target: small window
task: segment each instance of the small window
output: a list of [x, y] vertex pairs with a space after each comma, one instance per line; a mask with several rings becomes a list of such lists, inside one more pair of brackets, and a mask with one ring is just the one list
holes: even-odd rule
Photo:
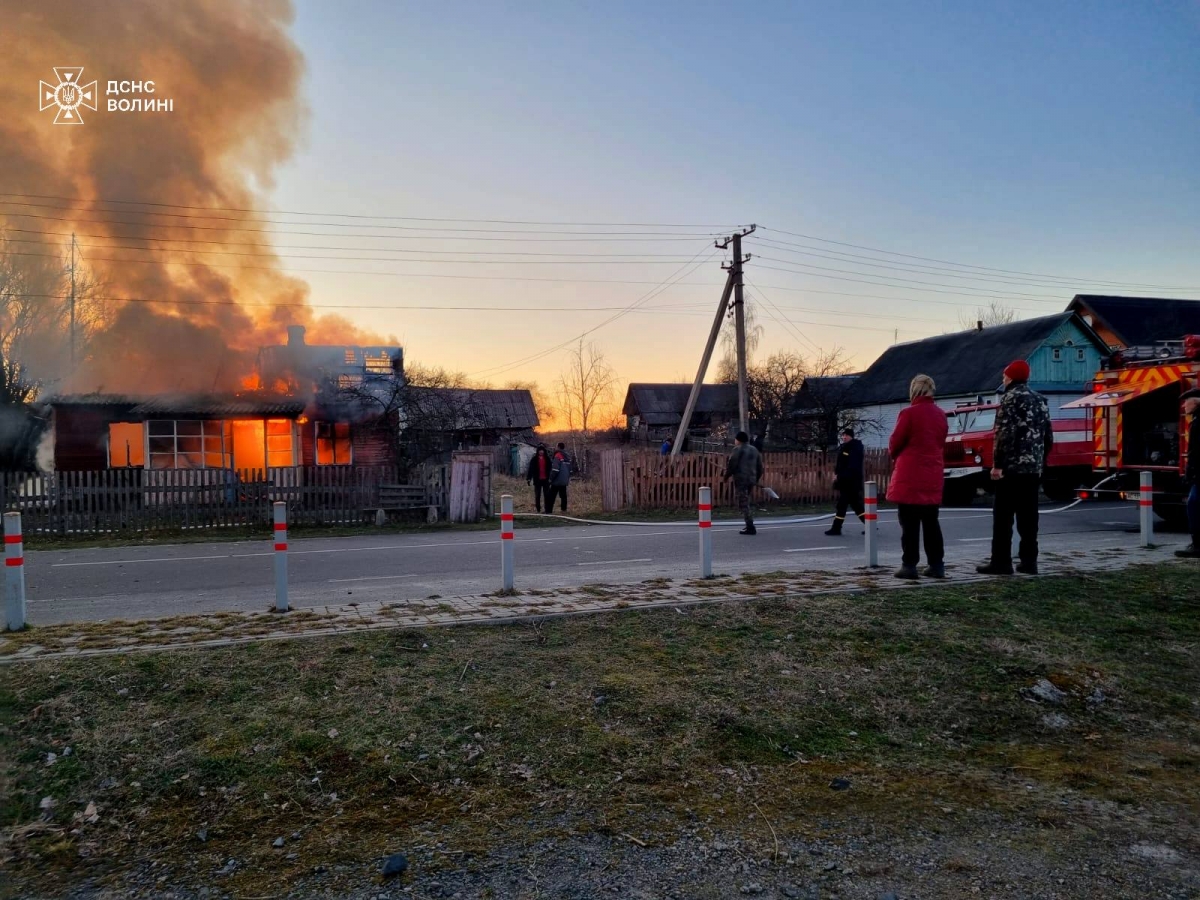
[[295, 465], [293, 431], [293, 421], [285, 419], [268, 419], [266, 425], [266, 440], [267, 462], [268, 467], [289, 467]]
[[352, 458], [352, 452], [350, 432], [350, 424], [343, 422], [331, 423], [318, 421], [315, 425], [316, 433], [316, 464], [321, 466], [330, 465], [350, 465]]
[[1054, 361], [1062, 361], [1062, 353], [1061, 348], [1053, 348], [1052, 357]]
[[140, 468], [144, 466], [144, 437], [143, 424], [139, 422], [133, 423], [112, 423], [109, 427], [109, 465], [113, 468], [135, 467]]
[[1077, 352], [1077, 360], [1082, 362], [1086, 360], [1086, 356], [1084, 348], [1078, 348], [1076, 352]]

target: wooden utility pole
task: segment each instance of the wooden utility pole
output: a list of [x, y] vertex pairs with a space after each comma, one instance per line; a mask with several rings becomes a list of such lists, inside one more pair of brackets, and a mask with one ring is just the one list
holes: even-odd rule
[[76, 285], [75, 262], [76, 236], [72, 231], [71, 240], [71, 253], [70, 276], [71, 287], [70, 300], [70, 322], [69, 329], [70, 351], [70, 360], [73, 371], [76, 359]]
[[737, 348], [739, 387], [739, 413], [742, 431], [747, 427], [745, 335], [743, 299], [742, 263], [750, 257], [742, 258], [740, 249], [741, 238], [754, 232], [757, 226], [752, 224], [749, 228], [721, 242], [716, 242], [715, 246], [721, 249], [734, 245], [734, 260], [727, 268], [728, 276], [693, 385], [681, 419], [671, 453], [671, 457], [677, 457], [681, 452], [716, 343], [732, 296], [736, 307]]

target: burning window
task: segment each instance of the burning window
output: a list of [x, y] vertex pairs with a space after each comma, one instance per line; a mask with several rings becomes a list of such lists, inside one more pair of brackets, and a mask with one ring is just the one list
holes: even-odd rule
[[316, 433], [316, 465], [350, 465], [352, 457], [350, 424], [343, 422], [331, 423], [318, 421], [315, 425]]
[[113, 468], [134, 467], [142, 468], [145, 462], [144, 428], [141, 422], [133, 423], [112, 423], [109, 427], [109, 466]]
[[294, 442], [294, 429], [292, 420], [282, 419], [269, 419], [266, 423], [266, 440], [267, 462], [268, 467], [289, 467], [295, 465]]
[[338, 388], [344, 390], [356, 388], [361, 385], [363, 380], [361, 376], [342, 374], [337, 379]]
[[393, 367], [391, 357], [385, 352], [382, 351], [376, 354], [364, 353], [364, 363], [367, 373], [374, 375], [383, 375], [385, 376], [393, 374]]
[[150, 420], [146, 424], [150, 468], [171, 469], [229, 468], [231, 464], [231, 450], [226, 439], [225, 423], [220, 420]]

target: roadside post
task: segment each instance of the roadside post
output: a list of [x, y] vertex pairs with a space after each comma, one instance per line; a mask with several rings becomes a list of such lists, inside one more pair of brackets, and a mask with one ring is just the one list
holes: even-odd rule
[[5, 590], [5, 615], [6, 629], [12, 631], [23, 630], [26, 625], [26, 608], [24, 574], [23, 542], [21, 516], [20, 512], [9, 512], [4, 514], [5, 561], [6, 565]]
[[514, 530], [513, 498], [511, 494], [502, 494], [501, 499], [501, 543], [502, 587], [504, 591], [511, 591], [514, 587], [514, 554], [513, 541], [515, 537]]
[[866, 562], [868, 567], [878, 567], [877, 515], [878, 509], [877, 484], [874, 480], [865, 482], [864, 514]]
[[1140, 547], [1145, 548], [1153, 547], [1153, 493], [1152, 472], [1142, 471], [1140, 475], [1140, 495], [1139, 500], [1140, 522]]
[[711, 537], [712, 517], [712, 492], [710, 487], [699, 487], [699, 494], [698, 508], [699, 546], [701, 578], [712, 578], [712, 541]]
[[287, 552], [288, 546], [287, 523], [287, 510], [286, 503], [282, 501], [273, 502], [274, 558], [276, 600], [275, 612], [288, 612], [288, 571]]

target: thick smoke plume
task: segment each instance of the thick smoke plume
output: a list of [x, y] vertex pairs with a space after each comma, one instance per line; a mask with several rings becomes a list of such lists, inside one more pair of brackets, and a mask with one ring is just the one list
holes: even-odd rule
[[[0, 191], [80, 200], [37, 200], [48, 206], [17, 206], [0, 201], [0, 227], [9, 237], [48, 242], [16, 244], [30, 253], [65, 253], [71, 231], [79, 232], [86, 266], [94, 273], [103, 316], [94, 339], [75, 368], [58, 374], [59, 391], [235, 390], [248, 376], [257, 347], [284, 341], [286, 324], [306, 324], [312, 341], [382, 343], [334, 316], [317, 318], [307, 306], [270, 309], [269, 304], [306, 304], [308, 285], [279, 272], [266, 234], [259, 214], [97, 204], [104, 200], [135, 200], [197, 208], [262, 209], [274, 169], [289, 157], [303, 133], [307, 114], [298, 94], [305, 63], [287, 32], [293, 13], [287, 0], [122, 0], [118, 3], [72, 0], [42, 3], [0, 0], [5, 49], [0, 56]], [[38, 81], [55, 82], [54, 67], [84, 66], [82, 82], [98, 81], [98, 111], [83, 110], [85, 125], [53, 125], [54, 111], [38, 111]], [[108, 80], [155, 81], [154, 99], [173, 99], [173, 112], [107, 112]], [[149, 209], [205, 216], [190, 219], [133, 213]], [[220, 256], [188, 250], [228, 249], [247, 256]], [[95, 249], [117, 244], [162, 250]], [[218, 243], [162, 243], [165, 237]], [[167, 303], [129, 302], [118, 298], [172, 301]]]

